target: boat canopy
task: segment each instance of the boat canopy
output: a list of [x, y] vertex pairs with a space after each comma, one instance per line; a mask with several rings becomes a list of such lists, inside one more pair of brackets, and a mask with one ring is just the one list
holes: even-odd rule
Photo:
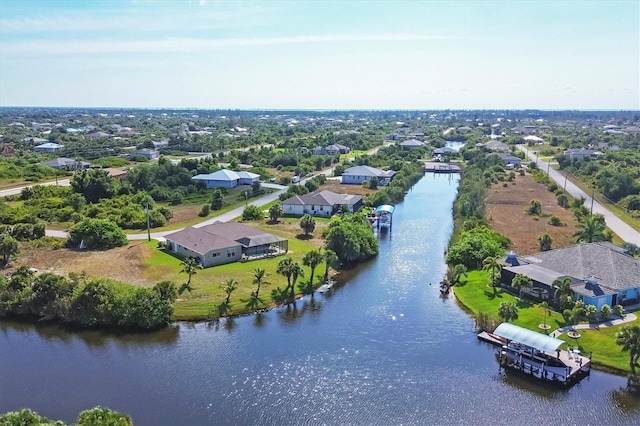
[[394, 210], [395, 210], [395, 206], [391, 205], [381, 205], [377, 207], [375, 211], [377, 213], [386, 213], [393, 214]]
[[538, 350], [551, 353], [558, 349], [565, 341], [558, 339], [508, 323], [502, 323], [492, 333], [506, 339], [520, 343]]

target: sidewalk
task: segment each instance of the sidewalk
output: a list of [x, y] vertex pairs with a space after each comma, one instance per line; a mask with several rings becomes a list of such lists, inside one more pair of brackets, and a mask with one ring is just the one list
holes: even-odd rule
[[[552, 337], [558, 338], [559, 336], [568, 331], [582, 329], [597, 329], [601, 328], [614, 326], [634, 321], [638, 318], [635, 313], [628, 313], [622, 318], [613, 319], [597, 323], [581, 323], [574, 326], [564, 326], [554, 331], [549, 335]], [[627, 307], [627, 310], [631, 311], [635, 311], [640, 309], [640, 304]]]

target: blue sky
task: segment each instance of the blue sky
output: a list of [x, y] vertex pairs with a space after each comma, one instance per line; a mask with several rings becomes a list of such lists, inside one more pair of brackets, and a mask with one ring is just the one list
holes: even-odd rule
[[63, 106], [320, 109], [640, 109], [640, 1], [536, 1], [446, 1], [339, 1], [121, 0], [49, 1], [1, 0], [0, 5], [0, 106]]

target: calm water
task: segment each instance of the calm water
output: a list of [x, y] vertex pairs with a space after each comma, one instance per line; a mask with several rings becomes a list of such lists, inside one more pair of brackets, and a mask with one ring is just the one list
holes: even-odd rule
[[136, 424], [437, 424], [448, 423], [632, 424], [640, 422], [640, 402], [622, 391], [626, 381], [622, 378], [597, 372], [569, 391], [552, 390], [499, 372], [494, 348], [477, 341], [471, 319], [451, 299], [440, 299], [437, 282], [444, 272], [443, 255], [452, 226], [451, 209], [458, 177], [426, 175], [395, 210], [393, 232], [381, 232], [379, 258], [341, 276], [341, 284], [329, 293], [298, 301], [296, 309], [284, 308], [261, 315], [220, 322], [220, 326], [181, 323], [157, 333], [119, 336], [97, 332], [67, 333], [56, 327], [0, 322], [0, 413], [27, 406], [48, 417], [72, 421], [81, 410], [100, 404], [132, 415]]

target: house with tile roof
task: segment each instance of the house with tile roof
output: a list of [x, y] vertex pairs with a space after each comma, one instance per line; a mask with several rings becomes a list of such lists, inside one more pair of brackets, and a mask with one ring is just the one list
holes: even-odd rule
[[565, 247], [520, 257], [511, 252], [504, 260], [501, 276], [501, 283], [509, 285], [517, 273], [531, 278], [534, 284], [532, 295], [547, 295], [542, 299], [553, 299], [553, 281], [570, 277], [575, 300], [581, 300], [587, 305], [594, 305], [599, 310], [605, 303], [612, 307], [618, 304], [625, 305], [637, 303], [640, 295], [640, 259], [636, 259], [626, 253], [623, 249], [608, 242], [596, 242]]
[[367, 183], [373, 176], [377, 177], [380, 186], [388, 184], [396, 173], [395, 171], [391, 170], [386, 171], [364, 165], [360, 166], [356, 166], [346, 169], [342, 174], [341, 184], [361, 184], [366, 181]]
[[343, 194], [338, 194], [327, 190], [300, 195], [295, 195], [285, 200], [281, 204], [285, 215], [301, 216], [305, 214], [309, 214], [313, 216], [330, 217], [342, 208], [351, 213], [356, 212], [362, 208], [364, 201], [361, 196], [357, 195]]
[[189, 227], [165, 236], [167, 250], [184, 258], [194, 258], [201, 266], [206, 267], [230, 263], [242, 260], [247, 260], [286, 254], [288, 250], [288, 240], [236, 222], [217, 222], [199, 228]]

